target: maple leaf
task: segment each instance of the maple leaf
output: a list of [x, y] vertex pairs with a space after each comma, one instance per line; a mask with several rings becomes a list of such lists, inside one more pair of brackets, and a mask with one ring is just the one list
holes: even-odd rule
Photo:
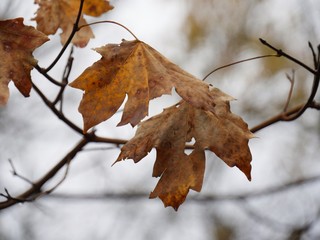
[[118, 125], [123, 125], [129, 123], [133, 126], [137, 125], [144, 117], [148, 115], [148, 105], [150, 100], [165, 94], [170, 94], [173, 87], [182, 98], [194, 106], [206, 110], [214, 110], [214, 96], [210, 90], [210, 86], [202, 81], [196, 78], [171, 62], [154, 49], [145, 43], [138, 40], [132, 41], [127, 41], [123, 40], [121, 44], [108, 44], [95, 50], [102, 55], [102, 58], [84, 71], [70, 86], [81, 89], [85, 91], [84, 95], [79, 107], [79, 111], [83, 115], [84, 125], [84, 133], [90, 128], [111, 117], [119, 108], [128, 94], [128, 100], [125, 105], [121, 121]]
[[5, 105], [9, 97], [9, 92], [8, 83], [12, 80], [20, 92], [26, 97], [28, 97], [32, 86], [30, 72], [37, 63], [37, 61], [33, 58], [32, 53], [34, 50], [48, 40], [47, 36], [30, 26], [25, 26], [23, 23], [23, 18], [17, 18], [3, 21], [0, 21], [0, 59], [2, 59], [0, 66], [0, 105]]
[[[36, 13], [36, 17], [32, 20], [36, 20], [37, 24], [37, 29], [48, 35], [55, 34], [59, 27], [62, 29], [61, 38], [61, 42], [63, 46], [69, 37], [73, 29], [78, 13], [80, 4], [80, 0], [35, 0], [35, 3], [39, 5], [39, 8]], [[83, 7], [83, 12], [84, 14], [96, 17], [114, 8], [109, 4], [109, 1], [101, 0], [85, 0]], [[90, 27], [85, 27], [76, 33], [72, 41], [75, 46], [82, 47], [86, 46], [90, 39], [94, 37], [93, 33]], [[86, 25], [87, 23], [83, 17], [82, 13], [79, 23], [79, 26]]]
[[[158, 197], [163, 201], [165, 206], [171, 206], [177, 210], [179, 206], [183, 203], [188, 193], [189, 189], [200, 191], [202, 184], [205, 165], [205, 159], [204, 150], [208, 149], [213, 152], [226, 163], [230, 167], [237, 166], [251, 181], [251, 154], [248, 145], [248, 140], [254, 136], [248, 129], [247, 125], [241, 118], [230, 111], [229, 101], [233, 99], [216, 88], [211, 88], [212, 96], [215, 96], [213, 104], [215, 105], [213, 111], [199, 109], [184, 101], [172, 107], [166, 109], [161, 113], [140, 124], [135, 136], [122, 147], [121, 152], [116, 162], [127, 159], [132, 159], [137, 163], [149, 153], [153, 147], [156, 148], [157, 154], [153, 172], [154, 177], [162, 176], [161, 177], [154, 191], [150, 194], [150, 198]], [[195, 140], [193, 152], [189, 155], [184, 153], [185, 146], [192, 138]]]

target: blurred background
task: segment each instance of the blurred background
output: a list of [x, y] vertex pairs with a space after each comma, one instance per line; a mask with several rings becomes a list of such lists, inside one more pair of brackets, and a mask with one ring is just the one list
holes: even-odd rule
[[[104, 144], [90, 144], [72, 161], [67, 178], [54, 193], [35, 202], [16, 205], [0, 212], [0, 240], [81, 239], [195, 239], [199, 240], [250, 239], [320, 239], [320, 112], [309, 108], [302, 117], [292, 122], [281, 122], [270, 126], [256, 133], [257, 137], [249, 141], [253, 157], [252, 181], [248, 182], [245, 176], [237, 168], [230, 168], [212, 153], [207, 152], [205, 177], [201, 193], [190, 192], [185, 203], [176, 212], [171, 208], [165, 208], [159, 199], [148, 200], [148, 196], [158, 181], [151, 177], [155, 151], [136, 165], [131, 161], [120, 162], [111, 167], [120, 152], [119, 146]], [[115, 9], [97, 19], [86, 17], [88, 22], [100, 20], [114, 20], [128, 27], [134, 34], [160, 52], [169, 59], [200, 79], [216, 68], [233, 62], [274, 52], [262, 45], [258, 38], [262, 38], [313, 68], [313, 61], [308, 41], [316, 48], [320, 42], [320, 2], [316, 0], [299, 1], [265, 0], [197, 0], [156, 1], [152, 0], [110, 0]], [[11, 160], [19, 173], [32, 181], [36, 181], [69, 152], [81, 137], [53, 115], [34, 91], [26, 100], [10, 83], [11, 96], [6, 107], [0, 109], [0, 192], [4, 194], [4, 187], [14, 196], [29, 188], [28, 183], [12, 175]], [[272, 57], [247, 62], [219, 70], [205, 80], [237, 99], [231, 103], [232, 111], [242, 117], [252, 127], [283, 111], [290, 88], [288, 77], [294, 73], [295, 82], [289, 108], [305, 102], [311, 90], [313, 77], [308, 71], [284, 58]], [[107, 23], [93, 26], [95, 37], [85, 49], [74, 49], [74, 61], [70, 80], [74, 80], [82, 71], [101, 57], [91, 49], [110, 43], [120, 43], [122, 39], [132, 40], [132, 36], [122, 28]], [[31, 21], [38, 7], [30, 0], [2, 0], [0, 4], [0, 19], [24, 17], [24, 24], [35, 26], [35, 22]], [[121, 112], [111, 119], [97, 126], [97, 134], [106, 137], [128, 139], [133, 136], [135, 130], [129, 126], [115, 127], [121, 116]], [[34, 55], [41, 67], [46, 67], [51, 63], [61, 48], [58, 32], [50, 41], [35, 51]], [[65, 94], [64, 113], [78, 125], [82, 127], [82, 119], [77, 109], [83, 93], [79, 90], [68, 88]], [[174, 94], [152, 101], [150, 107], [150, 116], [158, 113], [180, 99]], [[34, 70], [32, 76], [35, 83], [52, 99], [57, 92], [56, 88]], [[55, 79], [61, 79], [68, 56], [69, 48], [63, 57], [50, 73]], [[62, 171], [44, 187], [54, 186], [64, 176]], [[319, 93], [315, 101], [320, 101]]]

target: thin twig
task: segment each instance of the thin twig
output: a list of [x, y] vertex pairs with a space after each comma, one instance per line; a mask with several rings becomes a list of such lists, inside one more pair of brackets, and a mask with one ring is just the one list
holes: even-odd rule
[[51, 101], [47, 99], [47, 98], [37, 86], [34, 83], [32, 84], [33, 88], [41, 98], [43, 101], [56, 116], [64, 122], [71, 128], [80, 134], [83, 135], [83, 133], [82, 129], [77, 126], [67, 118], [59, 111], [56, 108]]
[[[14, 201], [17, 203], [29, 202], [33, 200], [25, 199], [21, 199], [13, 197], [11, 195], [7, 189], [6, 188], [4, 189], [6, 194], [4, 194], [0, 193], [0, 197], [1, 196], [7, 199], [7, 201], [13, 200]], [[1, 207], [0, 209], [1, 211]]]
[[311, 68], [297, 59], [291, 56], [284, 52], [280, 49], [278, 49], [269, 44], [268, 42], [263, 39], [259, 38], [259, 39], [262, 44], [267, 46], [276, 52], [278, 56], [283, 56], [288, 59], [296, 63], [304, 68], [310, 72], [314, 74], [316, 74], [316, 71]]
[[312, 42], [308, 42], [308, 44], [312, 54], [314, 65], [315, 69], [317, 67], [318, 63], [317, 58], [317, 54], [316, 54], [314, 49], [311, 43]]
[[[129, 140], [125, 139], [111, 138], [102, 137], [98, 136], [95, 135], [92, 139], [92, 142], [100, 143], [104, 143], [115, 144], [118, 148], [121, 144], [122, 145], [126, 144]], [[194, 149], [194, 146], [189, 144], [185, 146], [185, 149]]]
[[318, 50], [318, 57], [316, 63], [317, 61], [317, 64], [315, 67], [316, 68], [316, 66], [320, 66], [319, 65], [320, 63], [320, 46], [319, 44], [317, 48]]
[[42, 68], [38, 65], [37, 66], [36, 64], [35, 69], [41, 74], [48, 80], [52, 83], [58, 86], [63, 87], [64, 85], [63, 83], [59, 82], [51, 77], [46, 71], [46, 70]]
[[82, 12], [84, 1], [85, 0], [81, 0], [80, 3], [78, 14], [75, 22], [71, 33], [69, 37], [61, 50], [55, 59], [45, 70], [47, 72], [49, 72], [56, 64], [60, 59], [71, 42], [74, 36], [78, 30], [78, 26]]
[[317, 91], [319, 87], [320, 75], [320, 70], [318, 66], [318, 69], [314, 77], [312, 89], [309, 97], [307, 101], [301, 108], [298, 112], [293, 115], [289, 116], [285, 113], [284, 112], [283, 121], [292, 121], [298, 118], [313, 104]]
[[292, 76], [288, 76], [290, 75], [286, 74], [287, 79], [290, 81], [290, 88], [286, 103], [284, 108], [283, 112], [287, 112], [288, 107], [291, 100], [292, 95], [293, 91], [293, 89], [295, 81], [295, 72], [296, 71], [292, 70]]
[[44, 192], [42, 193], [45, 195], [50, 194], [52, 192], [64, 182], [69, 172], [70, 166], [70, 164], [71, 158], [70, 161], [66, 163], [66, 169], [64, 174], [62, 178], [58, 183], [48, 190], [47, 190]]
[[69, 77], [72, 69], [73, 61], [74, 59], [72, 55], [73, 53], [73, 45], [72, 47], [69, 56], [68, 60], [63, 73], [62, 79], [63, 87], [62, 85], [56, 97], [56, 99], [51, 103], [54, 105], [56, 105], [59, 101], [60, 103], [60, 112], [62, 112], [63, 99], [63, 95], [66, 85], [67, 87]]

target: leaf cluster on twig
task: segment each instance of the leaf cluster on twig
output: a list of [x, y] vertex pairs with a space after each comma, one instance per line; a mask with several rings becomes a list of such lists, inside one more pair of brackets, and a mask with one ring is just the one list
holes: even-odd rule
[[[250, 129], [242, 119], [231, 112], [229, 103], [233, 98], [218, 89], [198, 79], [171, 62], [150, 46], [140, 40], [127, 28], [121, 24], [111, 21], [101, 21], [89, 24], [83, 22], [82, 13], [97, 16], [103, 12], [91, 12], [85, 1], [81, 0], [76, 12], [72, 11], [75, 20], [71, 28], [65, 26], [65, 19], [60, 19], [60, 27], [65, 30], [62, 39], [63, 47], [48, 67], [42, 69], [31, 55], [33, 50], [48, 39], [42, 34], [22, 25], [22, 18], [0, 23], [0, 31], [8, 25], [21, 28], [30, 37], [30, 31], [39, 38], [28, 52], [26, 64], [27, 68], [22, 71], [27, 76], [22, 84], [12, 74], [10, 69], [0, 76], [0, 89], [4, 86], [6, 93], [0, 96], [0, 103], [6, 103], [8, 96], [7, 84], [12, 79], [17, 87], [27, 97], [31, 86], [54, 115], [81, 136], [79, 143], [72, 149], [40, 179], [34, 182], [19, 174], [11, 161], [12, 173], [32, 185], [25, 191], [17, 196], [12, 196], [6, 188], [0, 196], [6, 199], [0, 203], [0, 209], [5, 209], [18, 203], [32, 201], [53, 191], [66, 179], [71, 161], [90, 143], [105, 143], [123, 147], [117, 161], [129, 158], [137, 162], [147, 155], [154, 147], [157, 151], [157, 158], [152, 176], [161, 177], [154, 191], [150, 194], [150, 198], [159, 197], [166, 206], [171, 206], [176, 210], [184, 201], [190, 189], [201, 191], [205, 164], [204, 150], [210, 150], [230, 166], [237, 166], [251, 180], [251, 155], [248, 142], [252, 134], [280, 121], [293, 121], [302, 116], [308, 108], [320, 110], [320, 104], [314, 100], [319, 87], [320, 73], [320, 47], [316, 52], [309, 42], [315, 68], [312, 68], [260, 38], [261, 43], [276, 53], [243, 60], [220, 67], [210, 72], [204, 79], [217, 70], [247, 61], [268, 57], [284, 57], [307, 70], [314, 76], [312, 89], [306, 102], [291, 108], [289, 104], [293, 93], [294, 72], [286, 77], [292, 82], [283, 112], [278, 114]], [[73, 67], [73, 46], [84, 47], [91, 37], [90, 33], [85, 40], [77, 38], [77, 34], [97, 23], [110, 23], [118, 25], [130, 32], [135, 39], [134, 41], [124, 41], [120, 44], [109, 44], [96, 50], [103, 56], [100, 60], [87, 69], [74, 81], [70, 84], [69, 77]], [[91, 128], [113, 116], [128, 95], [128, 100], [124, 109], [120, 125], [129, 123], [133, 126], [139, 124], [136, 136], [131, 140], [108, 138], [97, 134]], [[63, 111], [65, 89], [70, 86], [86, 91], [79, 108], [84, 120], [84, 129], [73, 122]], [[143, 118], [148, 115], [149, 100], [171, 93], [173, 86], [183, 100], [165, 110], [160, 114], [142, 122]], [[51, 83], [60, 90], [52, 101], [47, 97], [46, 93], [37, 86], [28, 75], [33, 67]], [[70, 53], [60, 82], [49, 75], [49, 71], [53, 69], [70, 46]], [[50, 189], [43, 189], [44, 185], [54, 177], [62, 168], [66, 169], [62, 179]], [[0, 37], [0, 42], [7, 51], [1, 54], [6, 54], [16, 60], [15, 54], [5, 40]], [[39, 27], [43, 16], [41, 7], [36, 18]], [[60, 1], [52, 2], [49, 8], [62, 6]], [[203, 201], [218, 200], [215, 196], [203, 197]], [[183, 152], [185, 148], [192, 149], [192, 153], [188, 155]], [[194, 137], [196, 143], [192, 145], [186, 144]], [[20, 87], [27, 83], [29, 88], [25, 90]], [[111, 6], [107, 4], [104, 11], [111, 10]], [[47, 3], [37, 0], [40, 7]], [[251, 195], [237, 196], [242, 199]], [[153, 133], [155, 126], [159, 132]], [[56, 30], [47, 32], [52, 35]]]

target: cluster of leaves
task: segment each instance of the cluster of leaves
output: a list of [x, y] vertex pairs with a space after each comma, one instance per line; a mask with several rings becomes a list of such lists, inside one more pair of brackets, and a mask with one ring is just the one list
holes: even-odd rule
[[[103, 57], [84, 71], [70, 86], [85, 91], [78, 110], [82, 114], [84, 123], [83, 134], [87, 133], [91, 128], [113, 116], [121, 106], [126, 96], [128, 97], [119, 126], [130, 123], [133, 127], [138, 125], [136, 135], [124, 145], [116, 162], [127, 159], [132, 159], [137, 163], [148, 154], [152, 148], [156, 148], [157, 154], [152, 176], [161, 178], [149, 198], [159, 197], [163, 202], [165, 206], [172, 206], [175, 210], [183, 203], [190, 189], [201, 191], [205, 167], [205, 150], [211, 150], [230, 167], [237, 166], [251, 181], [251, 154], [247, 142], [254, 136], [248, 129], [247, 125], [242, 119], [231, 112], [229, 103], [233, 98], [207, 83], [198, 79], [171, 62], [150, 46], [135, 37], [133, 41], [124, 40], [119, 44], [107, 44], [95, 50]], [[30, 26], [24, 26], [22, 18], [0, 21], [0, 57], [7, 60], [0, 64], [0, 105], [6, 105], [9, 95], [8, 83], [12, 80], [20, 92], [25, 96], [29, 96], [32, 85], [30, 71], [35, 67], [42, 73], [46, 73], [46, 69], [40, 68], [32, 55], [33, 51], [49, 40], [47, 35], [55, 34], [58, 28], [62, 28], [61, 42], [66, 48], [71, 42], [78, 47], [85, 47], [94, 33], [84, 20], [83, 15], [98, 16], [112, 9], [108, 1], [100, 0], [87, 0], [83, 1], [73, 0], [35, 0], [39, 7], [34, 19], [37, 24], [37, 30]], [[141, 121], [148, 115], [149, 101], [162, 95], [171, 93], [173, 87], [182, 99], [179, 103], [167, 108], [161, 113], [145, 121]], [[185, 145], [193, 139], [193, 151], [189, 154], [185, 154]]]

